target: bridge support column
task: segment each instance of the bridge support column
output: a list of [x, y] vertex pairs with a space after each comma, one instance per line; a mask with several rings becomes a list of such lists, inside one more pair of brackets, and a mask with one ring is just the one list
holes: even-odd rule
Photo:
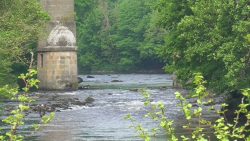
[[45, 32], [46, 34], [41, 37], [39, 41], [38, 50], [38, 78], [40, 81], [39, 88], [47, 90], [73, 90], [77, 89], [77, 57], [77, 49], [76, 44], [75, 33], [76, 27], [75, 29], [74, 10], [74, 0], [39, 0], [44, 8], [49, 14], [51, 16], [51, 20], [48, 25]]

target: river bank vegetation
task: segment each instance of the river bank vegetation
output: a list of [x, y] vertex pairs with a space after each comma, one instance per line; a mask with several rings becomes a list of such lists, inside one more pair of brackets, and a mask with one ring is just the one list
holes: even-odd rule
[[[232, 0], [225, 2], [215, 0], [211, 1], [183, 1], [161, 0], [142, 0], [138, 1], [130, 0], [75, 0], [75, 6], [77, 26], [78, 56], [78, 60], [79, 72], [126, 72], [135, 72], [139, 70], [157, 70], [164, 68], [166, 73], [175, 73], [180, 83], [184, 86], [189, 84], [192, 73], [201, 72], [207, 81], [208, 88], [216, 93], [238, 91], [243, 88], [249, 87], [250, 81], [249, 70], [250, 72], [250, 49], [249, 45], [250, 41], [249, 26], [249, 3], [247, 0], [237, 1]], [[35, 52], [37, 38], [44, 24], [49, 20], [49, 16], [45, 13], [36, 1], [21, 1], [15, 0], [11, 1], [1, 0], [0, 53], [1, 60], [0, 84], [13, 83], [17, 74], [27, 70], [31, 51]]]
[[[33, 86], [37, 86], [39, 81], [32, 76], [36, 74], [35, 70], [30, 70], [29, 73], [20, 75], [20, 73], [27, 72], [28, 68], [34, 68], [35, 62], [30, 61], [35, 55], [37, 40], [39, 35], [41, 35], [44, 25], [48, 22], [49, 18], [48, 14], [42, 9], [39, 3], [35, 0], [1, 0], [0, 3], [0, 87], [0, 102], [11, 100], [15, 101], [18, 103], [16, 108], [12, 109], [8, 114], [8, 111], [1, 108], [1, 116], [4, 113], [8, 115], [5, 118], [1, 117], [2, 121], [1, 122], [1, 126], [4, 124], [10, 128], [4, 130], [0, 127], [0, 141], [20, 141], [25, 138], [19, 134], [19, 131], [25, 124], [24, 120], [26, 119], [27, 113], [30, 109], [30, 103], [35, 101], [29, 96], [29, 91]], [[41, 123], [47, 123], [53, 119], [54, 113], [53, 113], [48, 116], [46, 115], [41, 119]], [[25, 83], [23, 87], [23, 92], [20, 93], [18, 88], [16, 87], [17, 79]], [[39, 124], [35, 124], [37, 130], [39, 128]], [[21, 77], [17, 78], [18, 74]]]
[[118, 72], [132, 72], [145, 69], [161, 69], [163, 62], [158, 57], [156, 51], [163, 43], [163, 36], [165, 32], [163, 29], [156, 27], [152, 25], [154, 21], [151, 20], [153, 10], [151, 6], [154, 1], [150, 0], [141, 0], [137, 1], [131, 0], [76, 0], [77, 29], [79, 53], [79, 65], [80, 71], [90, 72], [99, 70]]
[[39, 35], [40, 35], [44, 25], [49, 19], [48, 15], [41, 7], [39, 3], [35, 0], [22, 0], [24, 1], [16, 0], [1, 0], [0, 3], [0, 86], [3, 86], [5, 84], [14, 84], [18, 75], [22, 73], [26, 72], [30, 64], [30, 60], [31, 56], [30, 52], [35, 52], [36, 48], [36, 43]]
[[[75, 0], [75, 10], [77, 30], [78, 60], [79, 72], [84, 73], [103, 72], [124, 73], [137, 72], [143, 70], [159, 70], [164, 69], [165, 73], [175, 74], [179, 83], [184, 87], [194, 87], [192, 77], [194, 73], [201, 73], [206, 81], [205, 84], [209, 91], [218, 94], [226, 94], [233, 93], [237, 95], [241, 95], [242, 88], [244, 96], [249, 98], [250, 76], [250, 30], [249, 9], [250, 5], [249, 0], [230, 0], [226, 1], [218, 0], [122, 0]], [[21, 73], [26, 72], [31, 66], [35, 67], [35, 61], [30, 64], [30, 58], [36, 55], [36, 46], [39, 36], [43, 36], [43, 28], [50, 19], [48, 15], [41, 7], [37, 0], [0, 0], [0, 87], [8, 84], [15, 85], [17, 76]], [[220, 127], [215, 127], [215, 132], [222, 136], [220, 130], [227, 131], [226, 128], [235, 128], [234, 132], [241, 133], [244, 128], [224, 124]], [[247, 113], [247, 118], [249, 118], [248, 103], [244, 103], [236, 113]], [[7, 92], [0, 91], [5, 98]], [[2, 90], [14, 91], [8, 87]], [[28, 108], [21, 105], [20, 110]], [[6, 121], [12, 124], [17, 121]], [[12, 113], [19, 114], [17, 110]], [[197, 111], [198, 116], [201, 113]], [[15, 135], [11, 133], [8, 136]], [[242, 102], [240, 98], [238, 102]]]
[[[167, 112], [172, 107], [166, 107], [163, 101], [152, 102], [151, 94], [146, 90], [142, 90], [141, 93], [145, 99], [144, 106], [148, 109], [143, 118], [149, 119], [157, 123], [156, 126], [150, 129], [144, 128], [142, 124], [129, 114], [124, 118], [131, 122], [131, 126], [137, 133], [142, 140], [148, 141], [155, 140], [154, 137], [161, 131], [164, 133], [166, 141], [212, 141], [216, 140], [221, 141], [236, 141], [240, 140], [245, 141], [250, 141], [250, 112], [249, 108], [250, 104], [250, 89], [245, 89], [241, 91], [243, 96], [240, 103], [237, 106], [237, 110], [233, 111], [235, 115], [231, 117], [227, 117], [226, 114], [230, 109], [228, 109], [228, 104], [224, 103], [220, 105], [220, 109], [216, 109], [214, 104], [214, 99], [211, 98], [211, 94], [209, 93], [204, 85], [206, 82], [203, 76], [199, 73], [194, 74], [194, 79], [193, 83], [195, 87], [191, 94], [189, 99], [188, 97], [178, 92], [175, 93], [176, 98], [180, 101], [178, 105], [181, 109], [182, 113], [185, 118], [186, 122], [182, 123], [181, 128], [175, 129], [176, 124], [179, 122], [168, 117]], [[208, 120], [205, 114], [207, 112], [212, 113], [218, 116], [213, 120]], [[196, 103], [195, 105], [190, 102], [190, 98], [192, 98]], [[186, 132], [180, 134], [179, 130], [183, 130]]]
[[[3, 118], [1, 125], [5, 125], [11, 127], [4, 130], [5, 129], [0, 129], [0, 141], [21, 141], [25, 140], [23, 135], [19, 133], [23, 126], [25, 126], [25, 121], [27, 117], [28, 113], [28, 112], [32, 110], [31, 105], [31, 104], [35, 102], [35, 101], [30, 95], [30, 90], [35, 87], [35, 88], [39, 88], [38, 87], [39, 80], [33, 78], [37, 74], [36, 70], [29, 69], [27, 74], [21, 74], [18, 78], [24, 81], [25, 85], [23, 89], [22, 87], [23, 92], [19, 92], [17, 88], [13, 88], [7, 85], [1, 88], [0, 87], [0, 92], [1, 102], [3, 99], [7, 100], [9, 99], [13, 101], [17, 102], [17, 107], [13, 106], [12, 110], [9, 112], [5, 118]], [[34, 123], [32, 128], [35, 128], [32, 130], [38, 130], [42, 124], [46, 124], [50, 122], [53, 118], [54, 119], [55, 114], [56, 113], [52, 112], [50, 114], [46, 115], [41, 115], [41, 121], [37, 123]]]
[[[194, 96], [197, 100], [199, 107], [192, 111], [190, 105], [180, 94], [176, 97], [185, 103], [182, 107], [187, 120], [190, 121], [194, 118], [198, 118], [200, 126], [192, 132], [192, 137], [182, 136], [182, 140], [209, 140], [209, 138], [205, 137], [203, 125], [210, 126], [214, 131], [214, 136], [219, 140], [233, 140], [241, 139], [250, 140], [247, 136], [249, 125], [249, 101], [245, 102], [241, 103], [241, 93], [244, 88], [243, 95], [249, 100], [249, 90], [245, 90], [250, 86], [250, 38], [249, 1], [245, 0], [239, 1], [232, 0], [226, 1], [217, 0], [207, 1], [203, 0], [197, 1], [177, 0], [142, 0], [138, 1], [130, 0], [104, 0], [100, 1], [96, 0], [77, 0], [76, 7], [79, 54], [79, 64], [80, 70], [90, 72], [98, 70], [109, 70], [117, 72], [126, 72], [144, 69], [158, 68], [163, 67], [166, 73], [174, 73], [177, 77], [178, 83], [185, 87], [192, 87], [197, 86]], [[226, 118], [219, 118], [214, 124], [210, 121], [202, 120], [202, 100], [206, 94], [204, 85], [213, 93], [220, 94], [222, 93], [227, 94], [231, 93], [237, 96], [233, 107], [238, 107], [236, 103], [240, 103], [235, 116], [233, 123], [227, 123]], [[166, 117], [163, 104], [152, 105], [154, 112], [149, 112], [146, 116], [159, 120], [159, 128], [163, 128], [169, 136], [171, 141], [178, 140], [174, 132], [173, 122]], [[139, 125], [134, 125], [135, 128], [138, 132], [141, 138], [145, 140], [150, 140], [150, 135]], [[247, 117], [247, 121], [243, 126], [239, 126], [239, 115], [243, 114]], [[195, 81], [200, 84], [193, 84], [193, 74], [199, 72], [204, 76], [196, 77]], [[146, 96], [146, 101], [145, 106], [150, 105], [149, 97]], [[204, 78], [206, 80], [206, 84], [199, 78]], [[127, 117], [133, 122], [133, 117]], [[82, 5], [86, 8], [81, 9]], [[224, 111], [221, 111], [222, 116]]]
[[138, 1], [130, 0], [76, 0], [76, 7], [79, 55], [79, 65], [80, 71], [110, 70], [119, 72], [134, 71], [140, 69], [150, 69], [165, 66], [164, 68], [167, 73], [175, 73], [178, 77], [179, 82], [184, 85], [188, 85], [192, 74], [197, 72], [201, 72], [207, 81], [208, 88], [217, 92], [224, 92], [237, 91], [243, 88], [249, 87], [250, 81], [250, 77], [248, 72], [250, 72], [250, 36], [249, 32], [250, 28], [249, 13], [249, 1], [245, 0], [239, 1], [230, 0], [226, 2], [218, 0], [208, 1], [195, 1], [153, 0], [142, 0]]

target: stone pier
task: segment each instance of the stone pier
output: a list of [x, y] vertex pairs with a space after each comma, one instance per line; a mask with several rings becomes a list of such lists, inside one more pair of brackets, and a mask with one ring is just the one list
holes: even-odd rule
[[51, 20], [47, 26], [44, 36], [40, 38], [38, 48], [38, 78], [40, 81], [39, 88], [46, 90], [73, 90], [77, 89], [77, 56], [76, 37], [75, 39], [76, 31], [74, 13], [74, 0], [40, 0], [43, 7], [49, 14], [51, 18]]

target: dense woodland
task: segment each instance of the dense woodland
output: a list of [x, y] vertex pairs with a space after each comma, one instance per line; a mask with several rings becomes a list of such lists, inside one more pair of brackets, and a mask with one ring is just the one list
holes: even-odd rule
[[[210, 126], [218, 140], [224, 141], [235, 140], [250, 140], [249, 132], [250, 120], [249, 107], [250, 103], [250, 0], [128, 0], [75, 0], [75, 14], [77, 29], [78, 65], [79, 73], [120, 73], [157, 72], [162, 69], [165, 73], [176, 75], [178, 83], [185, 88], [194, 88], [190, 95], [197, 101], [190, 103], [180, 92], [175, 93], [188, 124], [182, 127], [192, 132], [192, 137], [187, 139], [186, 134], [181, 136], [182, 140], [190, 140], [204, 141], [211, 140], [209, 136], [206, 140], [204, 127]], [[39, 80], [36, 79], [36, 70], [27, 68], [36, 68], [36, 50], [39, 37], [47, 35], [43, 32], [51, 17], [43, 10], [38, 0], [0, 0], [0, 100], [12, 99], [19, 104], [14, 110], [8, 111], [0, 108], [0, 116], [6, 111], [10, 114], [0, 122], [9, 125], [10, 130], [5, 133], [0, 128], [0, 141], [21, 141], [25, 138], [17, 132], [20, 127], [26, 124], [25, 119], [31, 109], [30, 105], [33, 101], [29, 94], [29, 90], [38, 86]], [[166, 109], [163, 102], [153, 104], [150, 94], [146, 91], [141, 91], [145, 99], [144, 106], [153, 110], [144, 115], [159, 123], [159, 127], [165, 131], [171, 141], [177, 141], [178, 136], [174, 133], [173, 121], [168, 119], [165, 113]], [[236, 94], [236, 98], [229, 98], [235, 106], [231, 107], [226, 104], [221, 104], [221, 108], [218, 112], [220, 118], [213, 122], [202, 119], [203, 107], [214, 102], [207, 99], [211, 92], [217, 94]], [[126, 119], [131, 120], [135, 129], [141, 138], [146, 141], [150, 141], [150, 136], [140, 124], [136, 125], [132, 116], [128, 115]], [[35, 130], [39, 130], [40, 124], [49, 123], [54, 117], [55, 113], [41, 115], [40, 111], [41, 122], [34, 126]], [[29, 72], [18, 77], [25, 85], [21, 92], [16, 86], [18, 81], [17, 76], [25, 72]], [[227, 107], [234, 117], [232, 123], [221, 115], [226, 115]], [[193, 119], [198, 119], [199, 125], [194, 129], [190, 124]], [[232, 109], [238, 105], [238, 110]], [[215, 110], [212, 104], [211, 110]]]
[[155, 26], [152, 19], [153, 9], [152, 5], [156, 2], [152, 0], [141, 0], [137, 1], [131, 0], [77, 0], [76, 5], [77, 23], [79, 54], [79, 63], [80, 71], [90, 72], [93, 71], [98, 71], [133, 72], [140, 70], [157, 69], [161, 69], [163, 66], [163, 61], [159, 57], [157, 51], [163, 44], [163, 35], [165, 34], [165, 30]]
[[35, 52], [36, 48], [36, 44], [38, 37], [42, 32], [43, 26], [48, 22], [49, 18], [48, 14], [44, 11], [42, 9], [39, 3], [35, 0], [0, 0], [0, 85], [9, 84], [15, 84], [17, 75], [26, 71], [29, 66], [30, 62], [31, 56], [30, 52]]
[[[159, 70], [163, 68], [166, 73], [173, 73], [177, 75], [180, 82], [184, 86], [189, 84], [191, 76], [196, 72], [201, 72], [207, 81], [207, 86], [216, 92], [224, 92], [233, 91], [248, 87], [250, 83], [250, 49], [249, 45], [250, 41], [249, 0], [243, 0], [239, 1], [231, 0], [226, 1], [216, 0], [209, 1], [203, 0], [178, 0], [84, 0], [75, 0], [75, 5], [77, 28], [78, 52], [78, 60], [79, 72], [83, 73], [104, 72], [133, 72], [155, 70]], [[0, 84], [15, 83], [15, 75], [26, 70], [29, 67], [30, 51], [36, 51], [36, 43], [39, 36], [43, 36], [41, 30], [49, 19], [49, 17], [42, 9], [36, 0], [0, 0]]]
[[216, 90], [217, 92], [237, 90], [249, 86], [250, 82], [250, 61], [249, 32], [250, 28], [249, 13], [249, 1], [245, 0], [239, 1], [230, 0], [226, 2], [218, 0], [208, 1], [203, 0], [199, 1], [192, 0], [190, 1], [182, 0], [178, 1], [174, 0], [142, 0], [138, 1], [130, 0], [76, 0], [76, 6], [79, 55], [79, 68], [84, 71], [101, 70], [132, 71], [140, 69], [150, 69], [160, 67], [164, 64], [166, 73], [175, 73], [183, 84], [188, 84], [189, 80], [195, 72], [201, 72], [205, 77], [210, 88]]

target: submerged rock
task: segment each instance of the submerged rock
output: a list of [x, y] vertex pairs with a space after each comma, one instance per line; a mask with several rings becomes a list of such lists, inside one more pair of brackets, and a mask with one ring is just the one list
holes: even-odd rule
[[[72, 108], [72, 107], [77, 106], [94, 106], [93, 103], [95, 99], [91, 97], [88, 97], [84, 100], [80, 100], [80, 99], [76, 97], [64, 96], [53, 95], [44, 101], [39, 102], [37, 103], [33, 103], [31, 106], [32, 111], [39, 114], [40, 118], [48, 113], [53, 112], [61, 112], [61, 110], [73, 109]], [[29, 114], [28, 112], [27, 114]]]
[[88, 76], [85, 77], [89, 78], [96, 78], [94, 76], [88, 75]]
[[54, 112], [55, 111], [55, 107], [51, 105], [45, 104], [39, 104], [37, 105], [33, 105], [31, 106], [33, 110], [34, 111], [39, 113], [40, 117], [43, 117], [46, 113], [50, 112]]
[[90, 104], [94, 102], [95, 100], [95, 99], [91, 97], [87, 97], [85, 100], [85, 101], [86, 104]]
[[81, 90], [88, 89], [90, 88], [90, 85], [81, 85], [77, 88]]
[[129, 89], [129, 90], [134, 92], [138, 92], [140, 90], [137, 88], [132, 88], [134, 89]]
[[124, 82], [121, 80], [113, 80], [110, 82]]

